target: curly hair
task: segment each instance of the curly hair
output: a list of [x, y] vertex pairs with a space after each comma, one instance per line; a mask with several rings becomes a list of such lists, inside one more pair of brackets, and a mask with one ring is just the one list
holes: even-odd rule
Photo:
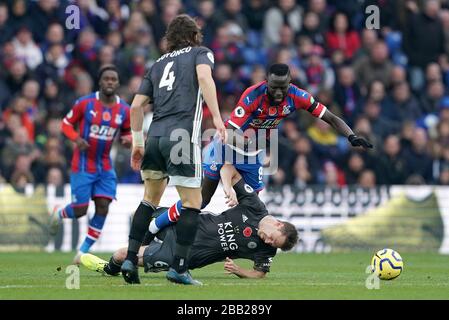
[[167, 43], [168, 50], [169, 52], [183, 48], [189, 46], [199, 46], [202, 41], [202, 35], [200, 27], [197, 24], [195, 20], [188, 15], [182, 14], [175, 17], [168, 27], [165, 36]]

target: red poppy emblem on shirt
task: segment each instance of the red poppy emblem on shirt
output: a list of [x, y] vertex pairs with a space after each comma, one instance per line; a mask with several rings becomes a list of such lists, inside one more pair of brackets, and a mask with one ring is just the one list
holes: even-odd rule
[[111, 114], [109, 112], [105, 112], [104, 114], [103, 112], [103, 121], [110, 121], [111, 119]]
[[273, 116], [276, 115], [277, 111], [277, 107], [269, 107], [269, 111], [268, 112], [269, 116]]
[[250, 227], [246, 227], [243, 231], [243, 235], [246, 237], [250, 237], [252, 233], [252, 229]]

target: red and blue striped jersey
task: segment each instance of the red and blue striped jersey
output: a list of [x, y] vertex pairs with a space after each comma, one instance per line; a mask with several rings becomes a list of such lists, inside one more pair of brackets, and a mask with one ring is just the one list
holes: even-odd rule
[[264, 81], [250, 87], [244, 91], [239, 100], [237, 106], [232, 112], [230, 118], [226, 121], [226, 125], [229, 124], [238, 129], [244, 131], [251, 128], [257, 132], [258, 129], [273, 129], [277, 127], [285, 117], [299, 109], [303, 109], [308, 111], [314, 116], [320, 118], [323, 116], [327, 108], [319, 102], [315, 101], [312, 95], [306, 91], [301, 89], [290, 83], [285, 100], [278, 105], [271, 106], [267, 92], [268, 82]]
[[114, 139], [119, 131], [122, 136], [130, 135], [131, 131], [130, 124], [130, 106], [116, 95], [116, 102], [111, 106], [106, 106], [100, 100], [98, 91], [89, 95], [79, 98], [75, 103], [73, 107], [63, 120], [64, 124], [74, 126], [78, 124], [80, 136], [88, 142], [89, 146], [86, 150], [81, 151], [78, 147], [75, 148], [71, 166], [72, 172], [85, 172], [94, 173], [113, 169], [110, 153]]

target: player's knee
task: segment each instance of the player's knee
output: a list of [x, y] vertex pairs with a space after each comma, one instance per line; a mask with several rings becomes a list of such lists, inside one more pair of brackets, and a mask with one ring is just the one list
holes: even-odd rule
[[113, 255], [114, 260], [118, 263], [122, 263], [126, 258], [127, 254], [127, 248], [120, 248], [120, 249], [116, 251]]
[[105, 215], [107, 215], [109, 207], [110, 201], [111, 200], [106, 199], [102, 199], [100, 200], [96, 200], [95, 205], [95, 210], [96, 214]]
[[88, 206], [88, 205], [84, 206], [76, 207], [75, 206], [74, 211], [76, 218], [82, 217], [83, 216], [87, 214]]

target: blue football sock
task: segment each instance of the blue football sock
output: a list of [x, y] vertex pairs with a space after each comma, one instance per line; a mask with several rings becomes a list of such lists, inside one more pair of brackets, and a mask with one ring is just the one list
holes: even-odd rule
[[66, 218], [70, 219], [74, 219], [76, 218], [74, 210], [71, 204], [70, 204], [65, 207], [61, 209], [59, 209], [59, 218], [63, 219]]
[[177, 202], [167, 210], [165, 211], [154, 220], [150, 223], [150, 230], [153, 234], [158, 232], [160, 230], [167, 227], [168, 226], [175, 223], [178, 220], [181, 213], [181, 209], [182, 205], [181, 200]]
[[81, 253], [87, 253], [90, 249], [93, 244], [97, 241], [101, 234], [102, 229], [104, 225], [106, 218], [106, 216], [95, 214], [89, 223], [88, 232], [85, 239], [80, 248]]

